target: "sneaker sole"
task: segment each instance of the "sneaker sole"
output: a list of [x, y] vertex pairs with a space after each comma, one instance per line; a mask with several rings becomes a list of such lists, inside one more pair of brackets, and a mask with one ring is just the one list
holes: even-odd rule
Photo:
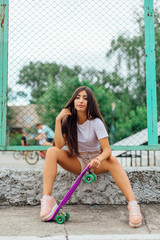
[[137, 224], [132, 224], [134, 223], [129, 222], [129, 226], [133, 228], [137, 228], [141, 226], [142, 224], [142, 220], [141, 222]]
[[55, 211], [58, 206], [57, 203], [52, 209], [52, 211], [46, 216], [42, 218], [41, 217], [41, 221], [44, 221], [42, 222], [46, 221], [51, 220], [52, 217]]

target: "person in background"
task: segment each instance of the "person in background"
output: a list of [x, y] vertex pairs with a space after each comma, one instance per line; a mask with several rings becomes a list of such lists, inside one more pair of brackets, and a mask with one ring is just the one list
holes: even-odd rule
[[36, 127], [38, 130], [39, 134], [35, 139], [39, 141], [43, 139], [45, 135], [46, 137], [46, 141], [44, 141], [43, 145], [47, 145], [52, 146], [53, 144], [54, 137], [54, 133], [52, 129], [46, 125], [41, 125], [43, 124], [39, 123], [36, 125]]
[[[45, 144], [47, 136], [46, 138], [46, 134], [44, 134], [40, 137], [42, 138], [39, 140], [39, 145], [43, 146]], [[38, 130], [39, 134], [40, 134], [44, 131], [41, 129]]]
[[27, 146], [27, 143], [26, 132], [24, 132], [22, 133], [21, 142], [22, 147], [23, 146]]
[[[40, 137], [42, 138], [39, 140], [39, 145], [43, 146], [46, 142], [46, 134], [44, 134]], [[39, 150], [39, 154], [40, 154], [42, 158], [45, 158], [46, 154], [46, 151], [44, 150], [40, 151]], [[40, 129], [37, 131], [41, 134], [43, 131], [44, 130]]]

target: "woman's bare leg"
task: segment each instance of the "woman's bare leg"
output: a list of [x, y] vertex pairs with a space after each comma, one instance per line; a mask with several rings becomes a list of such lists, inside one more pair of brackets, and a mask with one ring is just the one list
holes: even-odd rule
[[[57, 174], [57, 163], [62, 166], [62, 168], [66, 169], [68, 171], [76, 174], [79, 175], [81, 171], [81, 167], [79, 161], [74, 157], [69, 156], [69, 153], [56, 147], [52, 147], [48, 149], [45, 161], [44, 169], [43, 174], [43, 195], [50, 195], [52, 194], [52, 190], [53, 184]], [[135, 199], [132, 188], [127, 175], [126, 173], [118, 161], [115, 157], [112, 156], [108, 159], [103, 161], [100, 167], [94, 171], [97, 174], [103, 173], [109, 171], [110, 171], [116, 184], [123, 193], [127, 200], [130, 201], [135, 200]]]
[[110, 171], [114, 180], [116, 184], [123, 193], [127, 200], [127, 201], [131, 201], [135, 200], [135, 198], [130, 182], [126, 173], [118, 161], [114, 156], [112, 156], [108, 159], [103, 161], [102, 162], [101, 166], [97, 169], [95, 171], [96, 174], [104, 173], [105, 172]]
[[77, 158], [69, 156], [69, 154], [67, 151], [59, 149], [60, 148], [54, 147], [48, 148], [45, 160], [44, 168], [43, 173], [43, 195], [50, 195], [52, 194], [52, 190], [53, 184], [57, 174], [57, 163], [63, 167], [65, 169], [70, 172], [74, 173], [78, 175], [81, 171], [81, 167], [79, 162]]

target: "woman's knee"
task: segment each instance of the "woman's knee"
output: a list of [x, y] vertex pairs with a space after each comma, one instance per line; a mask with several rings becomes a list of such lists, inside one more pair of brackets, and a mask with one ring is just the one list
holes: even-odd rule
[[114, 169], [117, 165], [118, 167], [119, 163], [117, 159], [113, 156], [110, 156], [109, 158], [103, 161], [101, 165], [102, 165], [103, 171], [107, 173], [108, 171], [112, 171], [112, 169]]
[[61, 149], [57, 148], [59, 147], [52, 146], [54, 147], [50, 147], [47, 151], [47, 155], [53, 155], [51, 156], [55, 155], [54, 156], [58, 154], [59, 153]]
[[111, 157], [107, 159], [108, 162], [110, 166], [119, 166], [120, 164], [116, 157], [112, 156], [109, 156]]

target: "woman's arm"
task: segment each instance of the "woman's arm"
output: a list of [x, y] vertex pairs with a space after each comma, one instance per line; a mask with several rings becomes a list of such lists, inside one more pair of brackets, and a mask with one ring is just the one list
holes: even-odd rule
[[112, 152], [111, 151], [111, 150], [108, 138], [107, 136], [106, 138], [100, 139], [99, 140], [102, 150], [102, 153], [101, 154], [96, 157], [101, 161], [108, 159], [110, 157]]
[[57, 119], [56, 119], [55, 128], [55, 137], [54, 135], [55, 146], [61, 149], [65, 144], [65, 139], [62, 133], [62, 129], [61, 120]]
[[55, 130], [55, 137], [54, 135], [55, 146], [61, 149], [65, 144], [65, 136], [66, 135], [62, 134], [62, 126], [61, 122], [65, 116], [71, 115], [71, 113], [69, 109], [65, 108], [66, 109], [62, 109], [62, 110], [59, 115], [58, 115], [56, 119]]
[[98, 168], [103, 160], [104, 160], [108, 159], [111, 155], [111, 149], [109, 143], [109, 141], [107, 137], [100, 139], [99, 140], [102, 150], [102, 153], [98, 155], [93, 159], [91, 160], [90, 164], [90, 168]]

